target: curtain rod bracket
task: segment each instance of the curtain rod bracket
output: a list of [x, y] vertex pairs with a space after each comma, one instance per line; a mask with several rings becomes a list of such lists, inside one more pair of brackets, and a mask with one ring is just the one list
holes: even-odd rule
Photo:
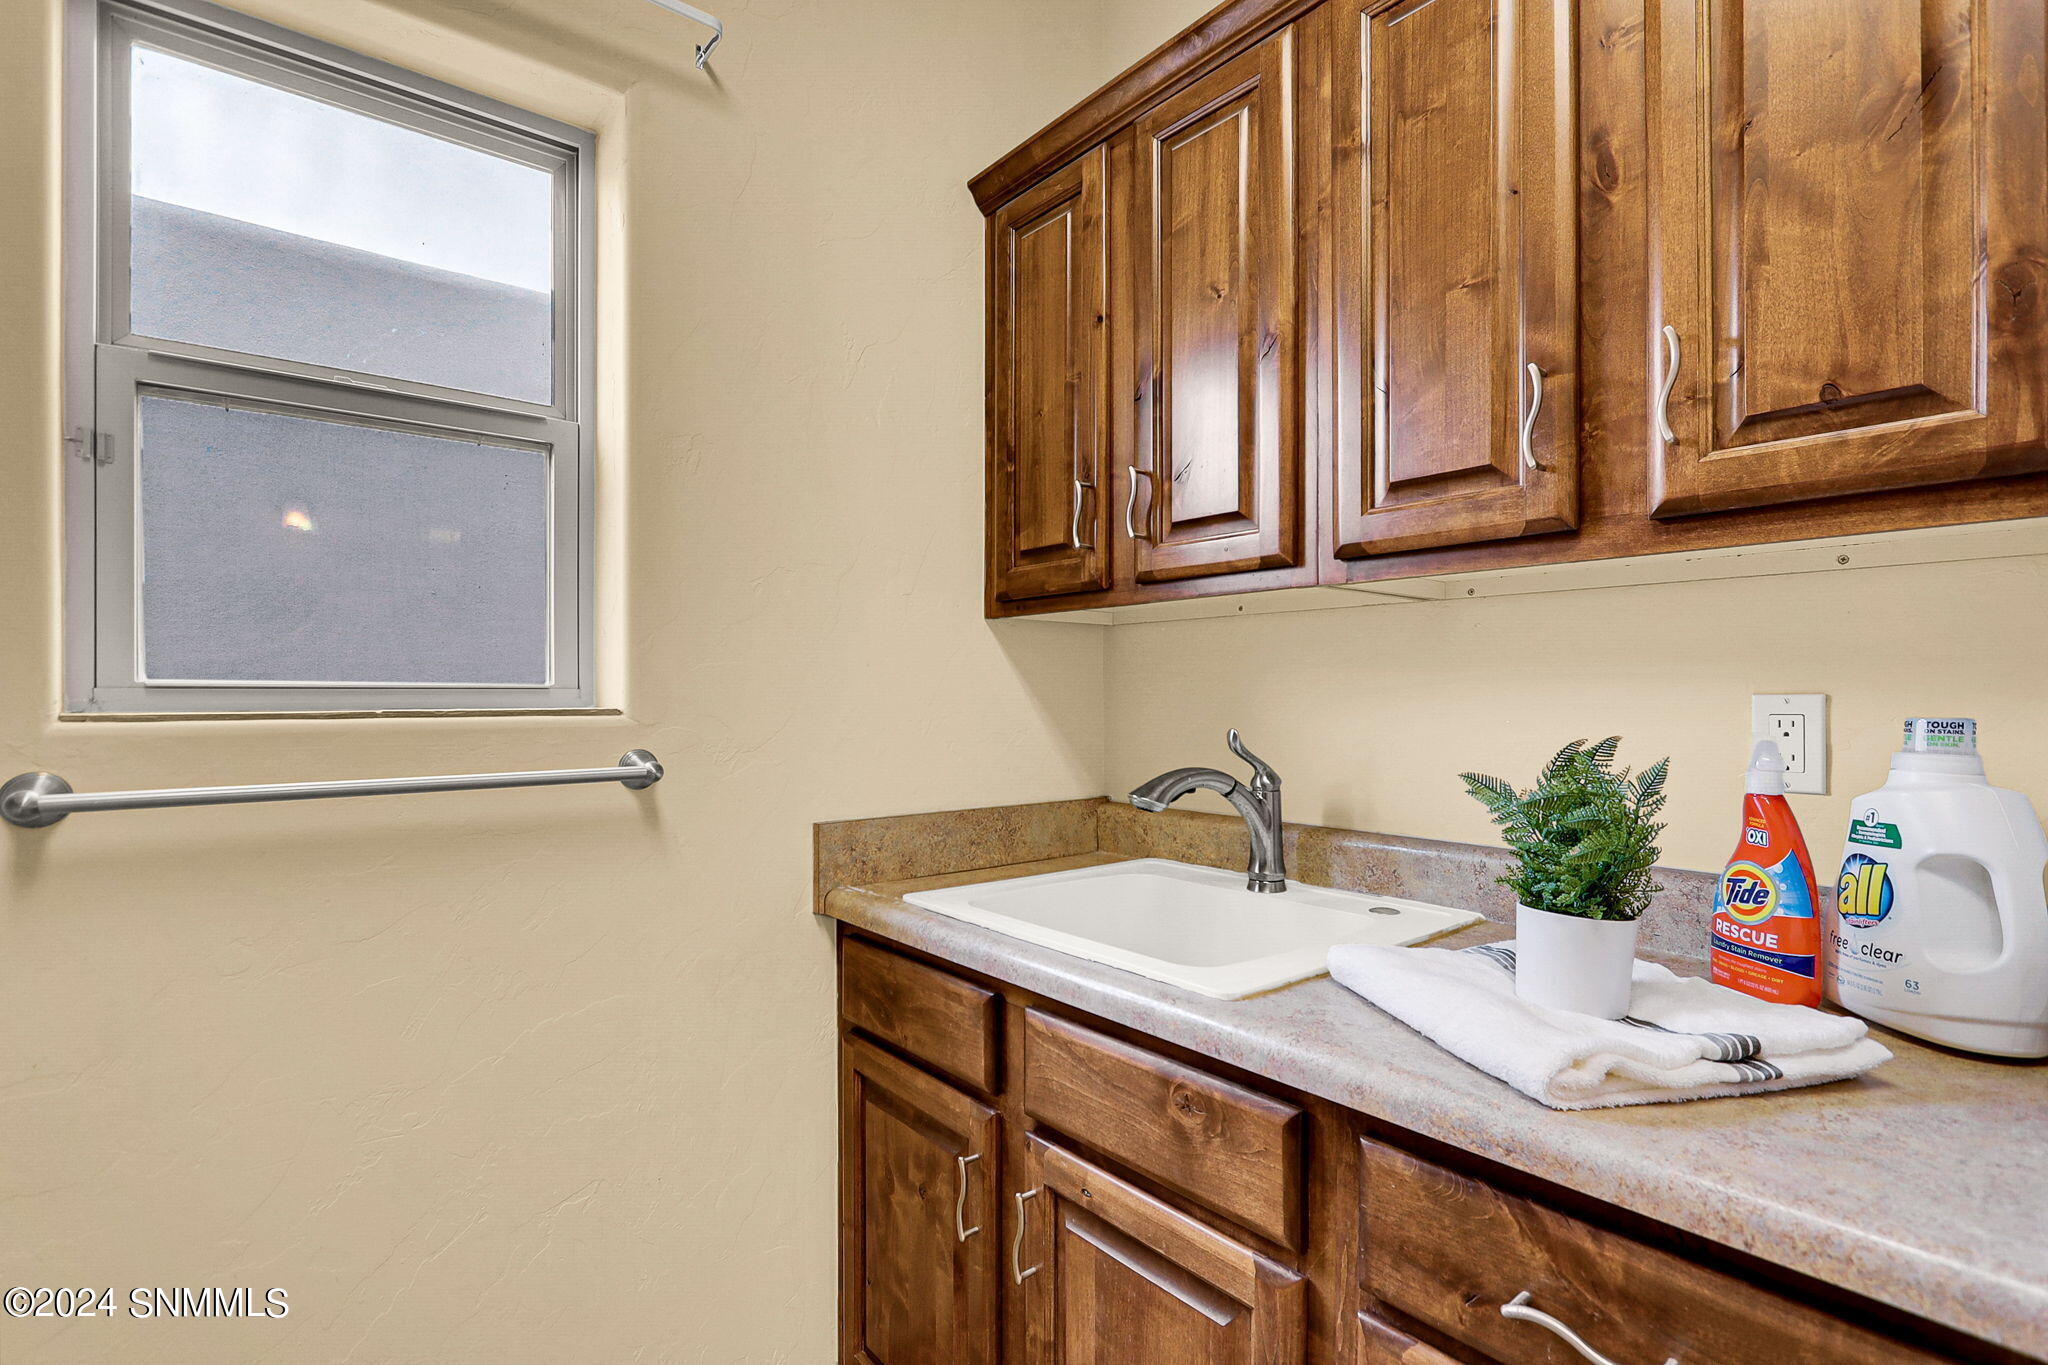
[[650, 0], [654, 4], [671, 12], [692, 20], [712, 29], [712, 37], [695, 47], [695, 66], [702, 71], [724, 34], [722, 22], [713, 16], [682, 0]]

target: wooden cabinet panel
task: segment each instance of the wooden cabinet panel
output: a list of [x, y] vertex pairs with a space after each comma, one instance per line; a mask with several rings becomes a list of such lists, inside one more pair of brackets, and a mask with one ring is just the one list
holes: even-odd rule
[[1298, 1108], [1082, 1026], [1031, 1009], [1024, 1024], [1023, 1107], [1028, 1114], [1260, 1234], [1290, 1247], [1302, 1245], [1302, 1111]]
[[1572, 0], [1345, 0], [1336, 44], [1334, 217], [1337, 235], [1336, 443], [1332, 535], [1337, 558], [1506, 538], [1574, 527], [1578, 497], [1574, 25]]
[[1027, 1197], [1015, 1203], [1017, 1257], [1027, 1365], [1303, 1365], [1308, 1350], [1304, 1283], [1298, 1275], [1081, 1159], [1034, 1136], [1027, 1143]]
[[1356, 1338], [1358, 1345], [1356, 1365], [1462, 1365], [1458, 1361], [1395, 1327], [1369, 1314], [1359, 1314], [1356, 1321]]
[[2048, 203], [2039, 192], [2048, 168], [2042, 124], [2048, 17], [2038, 0], [1648, 0], [1646, 21], [1651, 147], [1652, 326], [1647, 341], [1651, 512], [1666, 515], [1756, 506], [1836, 494], [1931, 484], [2046, 467]]
[[842, 1046], [841, 1118], [841, 1365], [995, 1365], [997, 1350], [999, 1271], [996, 1224], [999, 1152], [995, 1111], [859, 1039], [849, 1039]]
[[842, 941], [840, 993], [841, 1012], [847, 1023], [981, 1090], [993, 1091], [996, 1087], [1000, 1002], [993, 992], [862, 940], [849, 938]]
[[1937, 1365], [1940, 1358], [1900, 1345], [1771, 1293], [1367, 1139], [1363, 1141], [1364, 1288], [1379, 1300], [1480, 1350], [1505, 1365], [1567, 1365], [1579, 1358], [1551, 1329], [1502, 1315], [1501, 1309], [1526, 1291], [1529, 1307], [1551, 1315], [1615, 1360], [1659, 1362], [1669, 1359], [1742, 1365]]
[[990, 572], [995, 596], [1010, 600], [1103, 588], [1109, 583], [1107, 480], [1103, 476], [1109, 425], [1104, 154], [1098, 147], [997, 212], [990, 226], [991, 311], [989, 496]]
[[1149, 110], [1137, 122], [1128, 229], [1134, 252], [1138, 427], [1132, 498], [1137, 533], [1136, 576], [1142, 583], [1301, 564], [1302, 405], [1295, 254], [1293, 33], [1285, 30]]

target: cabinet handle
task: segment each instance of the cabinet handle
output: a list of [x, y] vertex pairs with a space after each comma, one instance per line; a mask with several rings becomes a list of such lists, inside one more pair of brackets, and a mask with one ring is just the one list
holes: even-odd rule
[[1028, 1191], [1015, 1193], [1016, 1215], [1011, 1257], [1014, 1283], [1021, 1286], [1024, 1281], [1039, 1272], [1042, 1266], [1035, 1265], [1028, 1270], [1022, 1267], [1021, 1255], [1026, 1226], [1026, 1201], [1039, 1195], [1044, 1190], [1042, 1186]]
[[1135, 465], [1129, 465], [1129, 469], [1131, 477], [1128, 486], [1126, 507], [1124, 513], [1124, 520], [1127, 536], [1133, 540], [1143, 539], [1150, 540], [1149, 535], [1141, 534], [1135, 527], [1133, 517], [1137, 488], [1137, 479], [1142, 476], [1148, 480], [1152, 478], [1151, 471], [1141, 469]]
[[1661, 329], [1666, 351], [1666, 360], [1658, 400], [1658, 430], [1664, 444], [1674, 443], [1677, 438], [1670, 424], [1669, 411], [1670, 398], [1677, 380], [1682, 358], [1682, 352], [1679, 334], [1673, 326], [1667, 324]]
[[968, 1181], [968, 1165], [981, 1159], [979, 1154], [957, 1156], [958, 1184], [956, 1197], [955, 1220], [957, 1239], [961, 1244], [982, 1230], [981, 1226], [966, 1227], [964, 1213]]
[[1523, 463], [1531, 471], [1547, 472], [1547, 467], [1539, 462], [1534, 456], [1531, 445], [1533, 428], [1542, 407], [1544, 374], [1540, 367], [1533, 362], [1526, 365], [1525, 374], [1529, 384], [1530, 392], [1520, 430], [1520, 452]]
[[[1537, 1309], [1527, 1306], [1531, 1293], [1525, 1290], [1499, 1309], [1502, 1315], [1513, 1320], [1533, 1323], [1555, 1334], [1591, 1365], [1617, 1365], [1614, 1361], [1594, 1349], [1575, 1331], [1559, 1320]], [[1676, 1357], [1669, 1357], [1663, 1365], [1680, 1365]]]
[[1076, 476], [1073, 480], [1073, 501], [1070, 534], [1070, 543], [1074, 549], [1093, 549], [1093, 542], [1084, 542], [1081, 538], [1081, 522], [1084, 503], [1084, 489], [1094, 487]]

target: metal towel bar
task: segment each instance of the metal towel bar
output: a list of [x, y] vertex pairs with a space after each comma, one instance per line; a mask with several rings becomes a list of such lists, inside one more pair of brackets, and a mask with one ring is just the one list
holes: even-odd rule
[[59, 775], [37, 772], [20, 774], [0, 786], [0, 818], [23, 828], [48, 827], [72, 813], [191, 806], [613, 782], [638, 791], [661, 780], [664, 768], [651, 752], [636, 748], [623, 755], [616, 766], [595, 768], [148, 790], [78, 793]]

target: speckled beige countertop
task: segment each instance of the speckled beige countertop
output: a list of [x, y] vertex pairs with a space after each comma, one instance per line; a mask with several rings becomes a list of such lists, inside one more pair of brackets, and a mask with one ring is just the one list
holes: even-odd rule
[[[1771, 1095], [1575, 1113], [1552, 1112], [1454, 1057], [1325, 977], [1246, 1001], [1218, 1001], [1030, 944], [906, 904], [900, 897], [910, 891], [1118, 860], [1116, 853], [1091, 852], [998, 868], [830, 890], [821, 909], [838, 920], [1249, 1071], [2020, 1352], [2048, 1359], [2048, 1066], [1973, 1060], [1881, 1033], [1898, 1057], [1866, 1079]], [[1452, 947], [1506, 936], [1504, 926], [1490, 922], [1441, 941]]]

